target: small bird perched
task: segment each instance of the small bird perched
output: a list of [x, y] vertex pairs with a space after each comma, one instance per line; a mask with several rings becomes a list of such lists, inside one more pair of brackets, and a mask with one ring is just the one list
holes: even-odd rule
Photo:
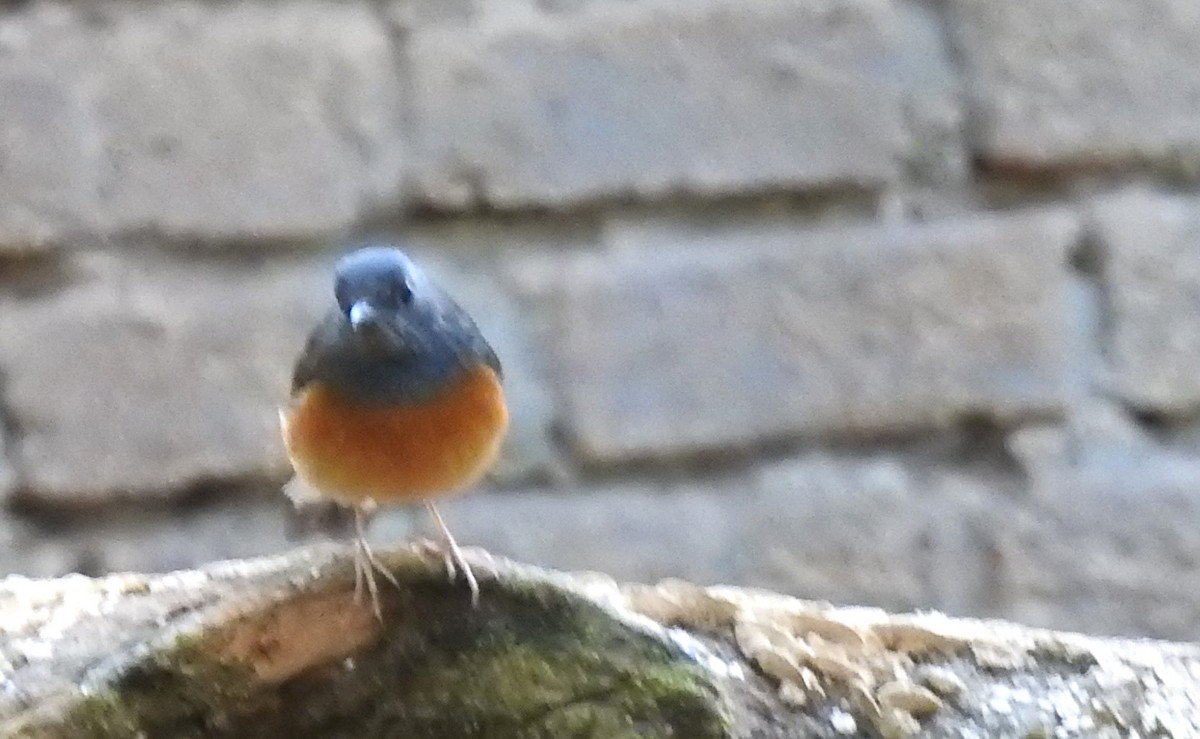
[[449, 576], [461, 573], [470, 588], [473, 604], [478, 600], [478, 583], [433, 502], [477, 483], [496, 459], [508, 423], [500, 361], [469, 315], [400, 250], [391, 246], [369, 245], [346, 254], [336, 264], [333, 297], [337, 300], [311, 334], [294, 368], [290, 404], [280, 412], [283, 439], [296, 476], [285, 490], [294, 502], [332, 501], [353, 509], [355, 524], [355, 599], [360, 602], [365, 581], [377, 618], [381, 613], [374, 569], [396, 584], [395, 578], [374, 555], [365, 538], [366, 522], [378, 505], [424, 502], [441, 533]]

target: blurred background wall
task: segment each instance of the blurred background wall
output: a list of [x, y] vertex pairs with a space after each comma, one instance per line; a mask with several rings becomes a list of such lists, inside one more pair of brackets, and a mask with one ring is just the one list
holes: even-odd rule
[[[503, 461], [484, 490], [444, 507], [460, 541], [536, 562], [646, 580], [669, 577], [767, 586], [810, 598], [1020, 619], [1028, 623], [1112, 633], [1200, 638], [1200, 182], [1200, 5], [1192, 0], [689, 0], [277, 0], [25, 2], [0, 8], [0, 491], [0, 563], [4, 572], [34, 575], [178, 567], [289, 548], [277, 423], [293, 359], [311, 322], [330, 302], [329, 268], [342, 238], [381, 233], [408, 245], [478, 317], [506, 364], [515, 425]], [[424, 519], [396, 513], [378, 521], [376, 539], [395, 541], [425, 528]]]

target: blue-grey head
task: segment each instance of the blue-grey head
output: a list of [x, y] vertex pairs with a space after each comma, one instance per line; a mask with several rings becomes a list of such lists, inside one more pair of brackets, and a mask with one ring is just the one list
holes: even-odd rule
[[293, 393], [315, 379], [348, 396], [370, 401], [416, 401], [436, 392], [461, 371], [483, 363], [500, 373], [499, 360], [468, 314], [401, 250], [389, 245], [371, 244], [354, 249], [336, 263], [333, 296], [337, 303], [310, 338], [293, 376]]
[[334, 293], [341, 315], [355, 338], [378, 351], [389, 351], [389, 344], [401, 341], [395, 329], [401, 326], [416, 328], [432, 320], [431, 311], [436, 309], [436, 298], [426, 275], [407, 255], [398, 249], [384, 246], [366, 246], [343, 256], [336, 265]]

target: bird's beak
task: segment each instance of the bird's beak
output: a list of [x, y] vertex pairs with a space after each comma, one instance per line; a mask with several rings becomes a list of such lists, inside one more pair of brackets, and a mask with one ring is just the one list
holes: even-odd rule
[[377, 316], [375, 309], [367, 301], [359, 301], [352, 304], [348, 316], [352, 328], [357, 331], [374, 324]]
[[367, 301], [363, 300], [352, 304], [348, 313], [348, 317], [351, 329], [359, 340], [374, 351], [382, 351], [392, 353], [403, 349], [405, 342], [387, 314], [379, 311]]

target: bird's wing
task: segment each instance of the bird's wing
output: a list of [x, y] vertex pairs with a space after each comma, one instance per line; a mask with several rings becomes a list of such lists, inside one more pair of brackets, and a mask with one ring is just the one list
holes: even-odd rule
[[291, 388], [291, 395], [296, 396], [316, 377], [317, 369], [322, 362], [327, 352], [331, 350], [334, 338], [336, 337], [340, 315], [335, 312], [330, 312], [318, 325], [309, 336], [301, 353], [293, 369]]
[[457, 335], [468, 337], [469, 346], [472, 352], [483, 358], [484, 362], [495, 372], [498, 378], [503, 379], [503, 370], [499, 359], [495, 351], [483, 336], [476, 323], [466, 311], [447, 294], [441, 292], [439, 296], [443, 306], [443, 320], [450, 324], [449, 329]]

